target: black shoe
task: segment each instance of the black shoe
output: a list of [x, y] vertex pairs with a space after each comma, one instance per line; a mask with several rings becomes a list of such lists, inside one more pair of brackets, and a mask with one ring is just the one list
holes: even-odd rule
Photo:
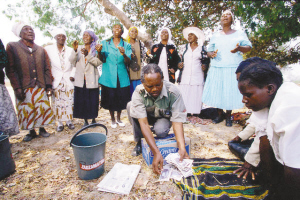
[[40, 128], [39, 131], [39, 135], [43, 137], [49, 137], [50, 135], [44, 128]]
[[93, 119], [91, 123], [92, 124], [96, 124], [97, 123], [95, 119]]
[[139, 141], [135, 147], [132, 152], [132, 156], [139, 156], [142, 152], [142, 150], [141, 141]]
[[230, 119], [226, 119], [226, 125], [227, 127], [231, 127], [232, 125], [232, 120]]
[[220, 116], [216, 117], [213, 121], [214, 125], [215, 124], [222, 122], [224, 120], [223, 116]]
[[63, 131], [64, 127], [63, 125], [59, 125], [58, 127], [57, 125], [56, 131], [59, 132]]
[[83, 128], [89, 125], [88, 122], [84, 122], [83, 126], [81, 127]]
[[37, 137], [37, 135], [34, 129], [32, 130], [30, 130], [29, 133], [30, 134], [28, 134], [24, 137], [23, 141], [27, 142], [32, 140], [33, 138]]
[[70, 124], [67, 124], [68, 128], [72, 130], [73, 129], [75, 129], [75, 127], [72, 123], [68, 123]]

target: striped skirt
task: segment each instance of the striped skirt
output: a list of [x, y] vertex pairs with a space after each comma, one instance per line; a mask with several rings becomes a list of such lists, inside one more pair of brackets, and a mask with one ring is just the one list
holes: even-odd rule
[[74, 96], [74, 90], [63, 90], [59, 88], [54, 90], [54, 94], [52, 97], [52, 106], [54, 113], [56, 121], [63, 122], [67, 122], [73, 120], [73, 116]]
[[21, 101], [17, 99], [16, 102], [17, 114], [19, 121], [19, 125], [21, 129], [26, 130], [30, 130], [34, 128], [42, 127], [46, 125], [51, 124], [54, 122], [54, 117], [52, 109], [51, 109], [49, 100], [47, 96], [46, 91], [44, 88], [38, 88], [36, 85], [35, 88], [29, 88], [25, 90], [25, 94], [26, 96], [25, 100]]

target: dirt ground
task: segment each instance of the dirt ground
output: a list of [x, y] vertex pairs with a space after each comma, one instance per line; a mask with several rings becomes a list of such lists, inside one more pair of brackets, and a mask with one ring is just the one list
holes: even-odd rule
[[[75, 118], [75, 130], [69, 130], [66, 126], [63, 132], [55, 132], [55, 126], [51, 125], [45, 128], [52, 134], [49, 138], [38, 137], [29, 142], [23, 142], [22, 140], [28, 131], [21, 131], [21, 133], [10, 138], [12, 154], [16, 165], [16, 172], [9, 177], [0, 182], [0, 199], [148, 199], [181, 199], [182, 193], [180, 189], [171, 181], [167, 182], [157, 182], [158, 178], [147, 165], [141, 155], [137, 157], [132, 157], [131, 152], [135, 145], [133, 138], [132, 127], [128, 120], [126, 111], [123, 111], [121, 120], [126, 123], [126, 127], [119, 127], [113, 130], [110, 126], [110, 117], [108, 110], [100, 109], [97, 122], [106, 125], [108, 129], [108, 136], [106, 144], [105, 165], [105, 173], [98, 179], [87, 181], [78, 179], [73, 152], [70, 146], [70, 141], [73, 135], [81, 128], [83, 121]], [[237, 124], [233, 124], [233, 127], [226, 127], [224, 121], [219, 124], [210, 124], [206, 125], [198, 124], [184, 124], [184, 128], [185, 136], [191, 138], [191, 152], [190, 156], [196, 158], [211, 158], [215, 157], [230, 158], [236, 158], [228, 149], [227, 142], [234, 137], [243, 128]], [[120, 195], [98, 191], [96, 186], [112, 168], [118, 162], [125, 164], [137, 164], [141, 165], [141, 169], [136, 181], [129, 195]], [[101, 127], [87, 129], [87, 132], [105, 132]]]

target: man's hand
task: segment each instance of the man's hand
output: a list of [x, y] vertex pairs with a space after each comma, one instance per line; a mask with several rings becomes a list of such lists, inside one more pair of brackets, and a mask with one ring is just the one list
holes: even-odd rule
[[243, 175], [243, 179], [246, 179], [248, 175], [251, 175], [252, 176], [252, 180], [255, 180], [254, 166], [253, 166], [246, 161], [245, 162], [242, 167], [238, 169], [233, 172], [234, 174], [240, 172], [238, 175], [238, 178], [241, 178]]
[[161, 174], [161, 171], [163, 167], [163, 158], [160, 152], [159, 152], [155, 154], [153, 160], [152, 164], [153, 170], [153, 172], [157, 174]]
[[18, 89], [16, 90], [15, 91], [15, 95], [17, 99], [21, 101], [25, 100], [26, 96], [23, 90], [24, 89]]
[[178, 153], [180, 156], [180, 162], [184, 159], [189, 159], [190, 158], [188, 154], [189, 153], [187, 153], [185, 148], [181, 149], [179, 149]]

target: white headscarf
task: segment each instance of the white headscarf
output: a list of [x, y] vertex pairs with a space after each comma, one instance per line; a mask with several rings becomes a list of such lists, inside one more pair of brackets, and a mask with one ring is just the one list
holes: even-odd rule
[[53, 36], [51, 37], [55, 37], [57, 35], [61, 34], [66, 36], [66, 33], [63, 29], [59, 28], [55, 28], [54, 30], [48, 32]]
[[12, 30], [12, 31], [17, 37], [21, 38], [20, 35], [20, 33], [21, 31], [24, 26], [30, 26], [29, 24], [22, 21], [18, 21], [20, 22], [17, 22], [13, 25]]
[[203, 30], [202, 32], [199, 28], [195, 27], [188, 27], [183, 30], [183, 35], [186, 40], [188, 40], [188, 34], [192, 33], [196, 35], [198, 44], [200, 46], [202, 46], [205, 40], [205, 36], [203, 32]]
[[168, 43], [166, 44], [173, 44], [174, 46], [174, 42], [171, 40], [172, 38], [171, 30], [169, 28], [165, 27], [164, 27], [160, 29], [159, 29], [157, 33], [158, 36], [157, 43], [160, 43], [161, 41], [161, 33], [163, 30], [167, 30], [168, 32], [169, 37], [168, 38]]

